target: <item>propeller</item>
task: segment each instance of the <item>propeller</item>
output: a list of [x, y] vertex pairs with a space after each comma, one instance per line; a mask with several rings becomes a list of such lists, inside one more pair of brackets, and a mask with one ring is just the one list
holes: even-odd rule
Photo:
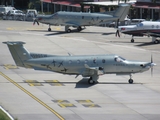
[[34, 26], [36, 22], [38, 26], [39, 24], [39, 23], [37, 19], [38, 18], [34, 18], [33, 20], [33, 24]]
[[120, 37], [119, 30], [118, 31], [119, 23], [119, 18], [116, 23], [116, 26], [117, 30], [115, 35], [117, 38], [117, 34], [119, 38]]
[[151, 61], [150, 65], [151, 69], [151, 75], [153, 75], [153, 66], [157, 65], [154, 63], [153, 64], [153, 59], [151, 54]]
[[144, 64], [139, 65], [143, 68], [144, 68], [150, 69], [151, 67], [151, 77], [153, 74], [153, 66], [157, 65], [154, 63], [153, 62], [152, 53], [151, 56], [151, 62]]

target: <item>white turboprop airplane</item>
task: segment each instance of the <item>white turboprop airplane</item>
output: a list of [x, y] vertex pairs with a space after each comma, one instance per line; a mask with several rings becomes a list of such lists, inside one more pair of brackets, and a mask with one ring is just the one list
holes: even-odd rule
[[110, 54], [100, 55], [72, 55], [64, 56], [52, 55], [35, 53], [31, 53], [26, 50], [23, 45], [25, 43], [20, 41], [16, 42], [11, 42], [7, 41], [9, 42], [2, 42], [6, 44], [7, 44], [11, 54], [17, 66], [28, 68], [32, 68], [36, 70], [44, 70], [56, 72], [64, 74], [74, 75], [78, 76], [81, 75], [84, 77], [89, 77], [88, 82], [90, 84], [94, 84], [98, 79], [100, 75], [109, 74], [125, 75], [129, 75], [131, 77], [128, 81], [129, 83], [133, 83], [132, 74], [146, 71], [150, 69], [151, 67], [151, 72], [152, 74], [152, 69], [155, 64], [156, 66], [156, 64], [152, 62], [152, 56], [151, 58], [151, 62], [130, 61], [123, 58], [117, 55]]
[[152, 38], [152, 42], [156, 44], [160, 43], [159, 42], [159, 40], [155, 38], [160, 37], [160, 22], [156, 21], [145, 21], [140, 23], [139, 23], [136, 25], [135, 25], [119, 26], [116, 33], [116, 37], [118, 35], [120, 38], [119, 32], [126, 34], [132, 35], [131, 43], [132, 42], [134, 42], [134, 38], [132, 37], [137, 36], [151, 36]]
[[50, 26], [53, 25], [60, 25], [65, 26], [65, 31], [69, 33], [70, 31], [71, 33], [71, 29], [69, 29], [69, 27], [73, 27], [77, 28], [78, 31], [81, 31], [82, 29], [82, 27], [88, 26], [99, 25], [101, 23], [111, 21], [117, 21], [119, 18], [119, 21], [123, 21], [128, 13], [130, 6], [129, 4], [120, 4], [119, 8], [117, 8], [117, 10], [113, 12], [108, 12], [108, 14], [102, 13], [96, 13], [78, 12], [70, 12], [60, 11], [54, 14], [50, 15], [46, 15], [38, 16], [35, 18], [34, 19], [34, 23], [35, 25], [36, 21], [39, 26], [39, 22], [44, 24], [48, 24], [49, 26], [48, 31], [52, 31], [51, 30]]

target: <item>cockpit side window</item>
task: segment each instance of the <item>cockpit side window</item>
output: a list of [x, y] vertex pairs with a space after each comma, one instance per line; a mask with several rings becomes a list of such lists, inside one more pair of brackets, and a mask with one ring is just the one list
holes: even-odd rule
[[137, 27], [142, 27], [143, 25], [143, 23], [139, 23], [138, 22]]
[[121, 62], [125, 61], [125, 59], [119, 56], [116, 56], [115, 59], [116, 62]]
[[52, 15], [52, 18], [58, 18], [58, 13], [56, 13]]

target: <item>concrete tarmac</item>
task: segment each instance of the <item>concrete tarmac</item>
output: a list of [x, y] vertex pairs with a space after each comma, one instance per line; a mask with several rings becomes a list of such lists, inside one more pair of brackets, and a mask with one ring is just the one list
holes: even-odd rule
[[[48, 26], [40, 24], [39, 26], [35, 25], [33, 26], [31, 22], [17, 21], [5, 21], [1, 20], [0, 23], [0, 74], [0, 105], [4, 108], [15, 118], [19, 120], [70, 120], [148, 120], [159, 120], [160, 118], [160, 63], [160, 44], [151, 44], [151, 38], [147, 37], [135, 37], [135, 43], [130, 43], [131, 36], [121, 34], [121, 38], [115, 37], [115, 28], [97, 27], [86, 27], [86, 29], [80, 32], [75, 31], [74, 29], [72, 33], [64, 33], [64, 26], [52, 26], [52, 32], [47, 32]], [[1, 42], [6, 41], [22, 41], [26, 42], [25, 47], [32, 52], [45, 53], [59, 55], [66, 55], [69, 53], [74, 55], [101, 54], [117, 54], [129, 60], [134, 60], [150, 62], [153, 55], [153, 61], [158, 65], [154, 67], [152, 76], [150, 70], [143, 73], [133, 74], [134, 84], [128, 84], [129, 76], [118, 76], [109, 74], [100, 76], [98, 84], [92, 85], [88, 85], [87, 79], [80, 76], [76, 79], [75, 76], [65, 75], [57, 73], [44, 71], [37, 71], [30, 69], [21, 68], [16, 66], [10, 53], [7, 46]]]

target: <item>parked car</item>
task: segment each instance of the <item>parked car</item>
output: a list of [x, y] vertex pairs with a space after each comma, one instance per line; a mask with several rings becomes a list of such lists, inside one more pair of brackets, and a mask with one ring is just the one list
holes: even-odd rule
[[10, 7], [0, 6], [0, 17], [4, 17], [2, 16], [5, 15], [10, 11], [16, 9], [14, 7]]
[[12, 10], [8, 12], [6, 17], [10, 17], [15, 20], [25, 20], [25, 13], [24, 15], [23, 11], [19, 10]]
[[131, 19], [130, 25], [135, 25], [141, 22], [146, 21], [145, 19]]
[[38, 12], [37, 14], [37, 10], [33, 9], [28, 9], [26, 15], [26, 21], [33, 21], [33, 18], [37, 16]]

